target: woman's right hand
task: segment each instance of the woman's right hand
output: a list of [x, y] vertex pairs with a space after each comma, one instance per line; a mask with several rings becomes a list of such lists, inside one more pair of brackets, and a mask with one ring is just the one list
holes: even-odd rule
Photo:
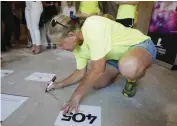
[[63, 85], [59, 82], [54, 82], [52, 85], [48, 84], [46, 90], [46, 92], [48, 92], [52, 90], [63, 88]]
[[63, 84], [60, 82], [54, 82], [53, 84], [55, 89], [57, 89], [64, 88]]

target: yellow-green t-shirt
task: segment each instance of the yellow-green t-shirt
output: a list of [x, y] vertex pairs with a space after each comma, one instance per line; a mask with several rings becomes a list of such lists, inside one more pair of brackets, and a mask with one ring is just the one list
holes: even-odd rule
[[103, 58], [105, 55], [107, 60], [113, 59], [115, 60], [119, 60], [122, 55], [133, 45], [140, 43], [150, 38], [142, 33], [138, 30], [130, 28], [128, 28], [116, 22], [101, 16], [92, 16], [88, 18], [87, 18], [81, 30], [83, 35], [84, 41], [82, 45], [77, 47], [74, 51], [74, 54], [76, 59], [77, 69], [81, 69], [85, 67], [87, 64], [88, 60], [97, 60]]
[[98, 13], [99, 12], [98, 1], [82, 1], [80, 2], [79, 11], [80, 11], [86, 14], [91, 14]]
[[123, 19], [130, 18], [134, 19], [135, 18], [135, 14], [137, 7], [137, 5], [124, 4], [120, 4], [118, 10], [117, 14], [117, 18], [115, 19]]

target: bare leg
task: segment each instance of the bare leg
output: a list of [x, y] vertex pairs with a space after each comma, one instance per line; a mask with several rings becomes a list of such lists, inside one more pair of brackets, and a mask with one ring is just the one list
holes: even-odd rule
[[[112, 80], [113, 82], [115, 78], [119, 73], [119, 71], [115, 68], [112, 66], [108, 64], [107, 63], [106, 68], [104, 75], [95, 83], [94, 88], [94, 89], [98, 89], [103, 88], [111, 84], [112, 82]], [[47, 90], [50, 91], [52, 89], [56, 89], [66, 87], [60, 82], [56, 82]], [[76, 83], [71, 83], [73, 84], [69, 84], [72, 85]]]
[[120, 73], [126, 78], [132, 80], [136, 80], [141, 78], [145, 75], [146, 69], [147, 69], [151, 66], [152, 62], [152, 58], [150, 54], [144, 49], [140, 47], [135, 47], [137, 48], [134, 48], [130, 50], [126, 53], [125, 54], [119, 61], [118, 67], [119, 65]]
[[115, 68], [112, 66], [108, 64], [107, 63], [106, 68], [104, 75], [95, 83], [94, 88], [97, 89], [103, 88], [110, 85], [114, 80], [119, 73], [119, 71]]
[[[112, 66], [108, 64], [106, 64], [106, 69], [104, 75], [95, 83], [94, 88], [97, 89], [103, 88], [111, 84], [112, 80], [113, 82], [115, 78], [119, 73], [119, 71], [115, 68]], [[62, 84], [58, 82], [57, 81], [54, 85], [55, 90], [56, 89], [59, 88], [63, 88]], [[73, 82], [72, 86], [74, 84]]]
[[136, 93], [136, 80], [141, 78], [145, 75], [146, 69], [148, 69], [150, 66], [152, 62], [152, 58], [150, 54], [143, 48], [139, 47], [137, 47], [130, 50], [126, 53], [125, 54], [120, 60], [118, 65], [119, 65], [120, 72], [127, 80], [125, 87], [122, 93], [124, 94], [122, 95], [129, 97], [133, 97]]

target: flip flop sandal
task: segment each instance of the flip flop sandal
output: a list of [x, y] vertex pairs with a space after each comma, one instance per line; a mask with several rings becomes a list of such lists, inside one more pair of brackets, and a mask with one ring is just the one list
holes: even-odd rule
[[31, 51], [33, 53], [35, 53], [36, 47], [34, 44]]
[[35, 54], [39, 54], [41, 51], [40, 46], [36, 46], [35, 53]]

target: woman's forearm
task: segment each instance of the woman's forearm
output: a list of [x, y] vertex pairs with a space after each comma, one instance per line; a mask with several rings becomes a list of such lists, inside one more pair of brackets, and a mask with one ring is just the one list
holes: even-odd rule
[[74, 72], [68, 77], [60, 82], [59, 83], [63, 86], [61, 87], [65, 87], [74, 84], [72, 83], [77, 83], [78, 82], [85, 76], [86, 72], [86, 68], [85, 68], [81, 70], [77, 70]]

